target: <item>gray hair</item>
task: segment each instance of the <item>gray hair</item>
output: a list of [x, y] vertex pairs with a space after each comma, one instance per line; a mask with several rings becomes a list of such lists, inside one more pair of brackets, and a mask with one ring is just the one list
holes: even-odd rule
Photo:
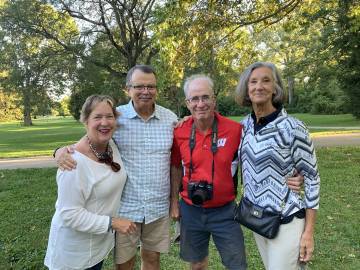
[[154, 68], [148, 65], [136, 65], [130, 69], [127, 74], [126, 79], [126, 86], [129, 87], [131, 86], [131, 81], [133, 73], [137, 70], [139, 70], [143, 72], [143, 73], [152, 74], [156, 75]]
[[207, 81], [208, 84], [212, 92], [214, 93], [213, 87], [214, 89], [214, 83], [212, 79], [208, 76], [204, 74], [195, 74], [185, 79], [184, 87], [184, 91], [185, 97], [188, 97], [188, 93], [190, 84], [195, 80], [199, 79], [203, 79], [203, 80]]
[[119, 111], [118, 113], [114, 104], [114, 100], [109, 96], [105, 95], [92, 95], [87, 98], [82, 107], [81, 113], [80, 116], [80, 121], [85, 124], [93, 110], [94, 110], [95, 106], [102, 102], [107, 102], [110, 106], [116, 120], [120, 116]]
[[285, 94], [282, 80], [277, 68], [273, 63], [267, 62], [255, 62], [246, 68], [241, 75], [235, 91], [236, 95], [236, 100], [240, 105], [245, 106], [251, 107], [252, 105], [248, 92], [248, 83], [252, 72], [256, 69], [261, 67], [265, 67], [269, 68], [272, 72], [272, 76], [275, 83], [275, 93], [272, 98], [272, 104], [277, 108], [283, 104], [285, 98]]

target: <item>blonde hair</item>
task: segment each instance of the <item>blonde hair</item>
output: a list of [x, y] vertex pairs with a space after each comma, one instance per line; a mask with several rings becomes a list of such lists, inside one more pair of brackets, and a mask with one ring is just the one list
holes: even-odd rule
[[118, 113], [114, 104], [114, 100], [110, 96], [104, 95], [90, 95], [85, 101], [82, 107], [81, 113], [80, 116], [80, 121], [85, 124], [87, 121], [91, 113], [95, 107], [97, 105], [102, 102], [105, 102], [109, 104], [112, 109], [115, 119], [116, 119], [120, 116], [119, 111]]

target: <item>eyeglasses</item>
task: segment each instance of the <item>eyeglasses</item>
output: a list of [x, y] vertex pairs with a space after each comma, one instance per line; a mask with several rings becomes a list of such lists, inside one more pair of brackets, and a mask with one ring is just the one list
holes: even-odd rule
[[118, 172], [121, 168], [120, 164], [117, 163], [113, 161], [112, 155], [111, 155], [106, 152], [104, 153], [102, 153], [101, 158], [100, 156], [99, 161], [105, 163], [107, 165], [109, 165], [114, 172]]
[[155, 85], [129, 85], [129, 87], [131, 87], [138, 91], [148, 90], [149, 91], [153, 91], [157, 89], [157, 86]]
[[208, 95], [205, 95], [201, 96], [195, 96], [187, 99], [185, 100], [191, 104], [199, 104], [200, 100], [201, 101], [204, 103], [208, 104], [212, 102], [213, 96]]

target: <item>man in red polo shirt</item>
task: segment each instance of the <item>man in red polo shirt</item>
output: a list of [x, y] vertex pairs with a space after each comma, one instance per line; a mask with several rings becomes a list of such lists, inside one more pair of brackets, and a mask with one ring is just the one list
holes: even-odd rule
[[[235, 193], [235, 185], [237, 178], [237, 170], [238, 160], [237, 155], [242, 129], [240, 124], [222, 116], [215, 111], [216, 103], [213, 90], [213, 81], [205, 75], [195, 75], [188, 78], [185, 82], [184, 89], [187, 106], [193, 116], [185, 121], [180, 128], [175, 128], [171, 162], [172, 166], [171, 205], [170, 215], [175, 218], [179, 217], [181, 212], [181, 227], [180, 258], [191, 263], [191, 269], [207, 269], [208, 263], [208, 252], [209, 240], [211, 235], [220, 255], [223, 263], [227, 269], [246, 269], [246, 262], [243, 235], [240, 225], [234, 221]], [[180, 185], [182, 198], [178, 204], [178, 193]]]

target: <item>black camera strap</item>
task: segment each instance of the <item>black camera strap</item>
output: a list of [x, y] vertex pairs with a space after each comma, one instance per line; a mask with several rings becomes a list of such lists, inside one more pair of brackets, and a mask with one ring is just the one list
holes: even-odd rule
[[[213, 183], [214, 179], [214, 156], [217, 150], [218, 131], [217, 120], [215, 116], [214, 115], [214, 119], [212, 127], [211, 143], [212, 161], [212, 176], [211, 183]], [[190, 136], [189, 144], [190, 150], [190, 155], [189, 174], [189, 180], [191, 179], [191, 175], [193, 171], [192, 153], [194, 148], [195, 148], [196, 142], [196, 138], [195, 140], [196, 134], [196, 130], [195, 123], [193, 122], [191, 131]]]

